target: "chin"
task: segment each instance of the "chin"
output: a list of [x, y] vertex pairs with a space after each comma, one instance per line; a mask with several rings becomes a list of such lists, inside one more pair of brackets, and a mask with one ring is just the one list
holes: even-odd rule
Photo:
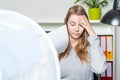
[[80, 36], [73, 36], [74, 39], [79, 39]]

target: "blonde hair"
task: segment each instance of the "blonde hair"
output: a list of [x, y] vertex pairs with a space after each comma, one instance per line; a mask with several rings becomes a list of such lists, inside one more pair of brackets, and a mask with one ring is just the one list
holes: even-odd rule
[[[87, 51], [88, 43], [87, 39], [88, 37], [88, 32], [85, 30], [84, 30], [79, 39], [79, 41], [77, 45], [75, 46], [75, 50], [77, 55], [81, 61], [84, 61], [88, 62], [88, 49]], [[87, 18], [88, 20], [88, 18], [87, 14], [85, 10], [82, 6], [78, 5], [75, 5], [73, 6], [69, 9], [65, 18], [64, 22], [66, 25], [67, 27], [68, 25], [68, 21], [70, 16], [74, 14], [79, 15], [85, 15]], [[70, 55], [69, 54], [70, 49], [71, 47], [70, 46], [70, 42], [69, 42], [67, 47], [64, 52], [60, 53], [59, 56], [59, 60], [60, 60], [66, 56]]]

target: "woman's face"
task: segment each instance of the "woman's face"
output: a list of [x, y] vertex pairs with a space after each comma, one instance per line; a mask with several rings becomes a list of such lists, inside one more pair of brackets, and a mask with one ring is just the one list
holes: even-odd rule
[[83, 32], [84, 30], [84, 29], [80, 24], [80, 22], [82, 18], [81, 16], [83, 15], [71, 15], [69, 18], [67, 25], [68, 23], [68, 30], [70, 37], [71, 38], [76, 40], [79, 39], [79, 38]]

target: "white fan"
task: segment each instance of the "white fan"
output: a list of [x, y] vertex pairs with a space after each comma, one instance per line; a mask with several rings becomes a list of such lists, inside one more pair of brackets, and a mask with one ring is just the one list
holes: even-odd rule
[[0, 80], [2, 80], [2, 76], [1, 67], [0, 68]]
[[1, 10], [0, 11], [0, 63], [2, 80], [60, 80], [60, 76], [59, 63], [58, 61], [56, 49], [54, 47], [52, 43], [45, 32], [41, 27], [41, 26], [36, 23], [35, 21], [19, 13], [13, 11]]

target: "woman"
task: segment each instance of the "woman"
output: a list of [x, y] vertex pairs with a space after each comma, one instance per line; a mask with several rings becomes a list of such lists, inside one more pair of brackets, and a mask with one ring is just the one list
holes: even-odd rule
[[88, 17], [85, 10], [82, 6], [78, 5], [74, 5], [76, 6], [72, 6], [68, 11], [64, 21], [67, 27], [67, 29], [69, 36], [69, 42], [67, 47], [64, 52], [60, 53], [59, 56], [61, 71], [61, 80], [93, 80], [93, 72], [99, 74], [105, 71], [106, 67], [106, 58], [100, 46], [100, 42], [99, 38], [95, 33], [88, 20]]

